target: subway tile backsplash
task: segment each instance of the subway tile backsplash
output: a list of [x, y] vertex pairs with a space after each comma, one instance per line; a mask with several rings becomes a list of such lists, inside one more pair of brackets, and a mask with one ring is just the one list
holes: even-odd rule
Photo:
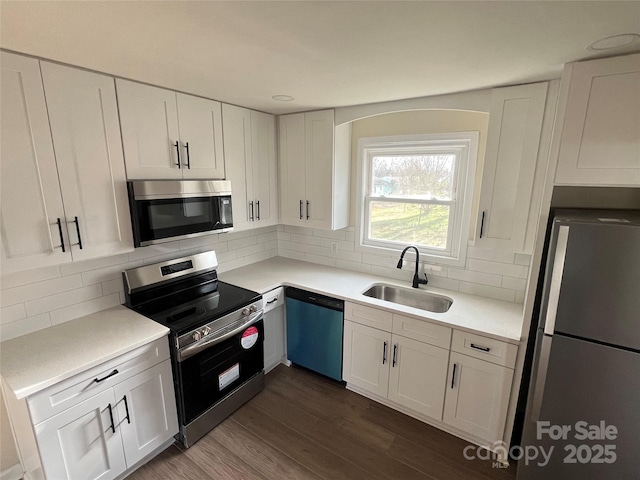
[[244, 232], [236, 232], [206, 236], [136, 249], [131, 253], [51, 267], [3, 275], [0, 280], [0, 340], [6, 340], [115, 306], [124, 303], [124, 294], [121, 274], [123, 270], [212, 249], [216, 251], [219, 263], [219, 273], [272, 257], [277, 255], [277, 226], [271, 226]]
[[[121, 274], [122, 270], [212, 249], [216, 251], [219, 263], [219, 273], [277, 256], [285, 257], [410, 282], [413, 274], [410, 258], [401, 271], [396, 268], [398, 255], [386, 256], [364, 253], [355, 249], [355, 232], [353, 226], [335, 232], [279, 225], [247, 231], [206, 236], [137, 249], [131, 253], [4, 275], [0, 278], [0, 340], [6, 340], [124, 303], [124, 295]], [[523, 304], [531, 256], [509, 252], [483, 250], [469, 246], [467, 262], [464, 268], [422, 264], [420, 269], [428, 274], [431, 286]]]

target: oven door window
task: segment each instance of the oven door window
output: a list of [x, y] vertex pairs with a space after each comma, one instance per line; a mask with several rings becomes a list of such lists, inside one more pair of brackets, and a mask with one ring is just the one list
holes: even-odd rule
[[180, 198], [171, 199], [137, 200], [136, 205], [140, 237], [140, 242], [146, 242], [166, 238], [203, 232], [232, 227], [231, 201], [230, 196], [219, 196], [217, 197]]
[[236, 335], [195, 355], [177, 363], [182, 383], [180, 387], [185, 424], [189, 424], [197, 417], [253, 376], [263, 370], [263, 351], [264, 330], [263, 319]]

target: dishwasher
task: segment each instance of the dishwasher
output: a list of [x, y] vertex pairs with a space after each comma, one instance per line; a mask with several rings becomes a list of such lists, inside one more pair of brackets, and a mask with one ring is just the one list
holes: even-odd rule
[[286, 310], [287, 354], [288, 360], [295, 364], [316, 372], [338, 381], [342, 381], [343, 320], [344, 302], [333, 298], [288, 286], [285, 294]]

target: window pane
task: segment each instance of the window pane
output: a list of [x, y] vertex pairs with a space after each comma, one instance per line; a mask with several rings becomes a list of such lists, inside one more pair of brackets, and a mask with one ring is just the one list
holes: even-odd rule
[[372, 157], [372, 195], [411, 196], [428, 199], [451, 200], [452, 196], [453, 180], [455, 164], [455, 154], [431, 154], [429, 155], [378, 156]]
[[371, 230], [370, 239], [374, 240], [398, 242], [426, 246], [432, 248], [447, 249], [447, 236], [449, 224], [450, 206], [446, 205], [432, 205], [405, 203], [372, 201], [370, 205], [370, 224]]

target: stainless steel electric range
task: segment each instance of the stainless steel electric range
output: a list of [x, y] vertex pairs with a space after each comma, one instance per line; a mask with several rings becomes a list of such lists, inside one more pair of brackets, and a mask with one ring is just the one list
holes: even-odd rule
[[188, 448], [264, 387], [263, 350], [264, 330], [262, 297], [258, 293], [219, 281], [216, 270], [218, 265], [214, 250], [203, 253], [123, 271], [126, 306], [143, 315], [170, 328], [170, 341], [180, 429], [177, 439]]

